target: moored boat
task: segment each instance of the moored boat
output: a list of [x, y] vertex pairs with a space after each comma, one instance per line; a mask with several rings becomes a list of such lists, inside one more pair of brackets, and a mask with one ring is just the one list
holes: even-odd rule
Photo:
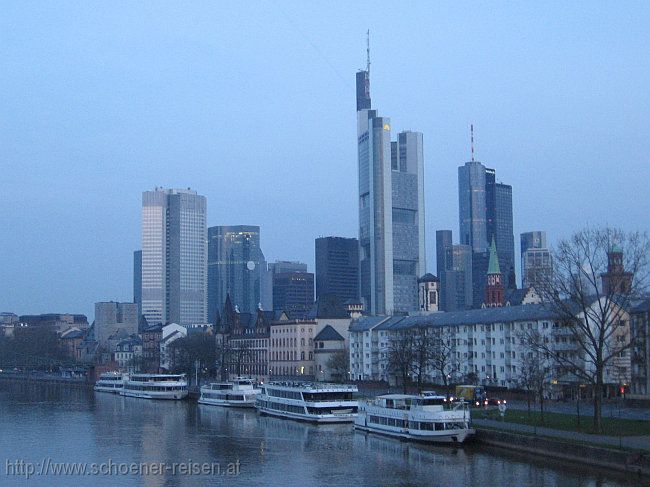
[[185, 398], [188, 394], [188, 383], [185, 374], [133, 374], [125, 380], [123, 389], [120, 393], [124, 396], [151, 399], [164, 399], [177, 400]]
[[239, 378], [232, 381], [216, 383], [212, 383], [201, 387], [200, 392], [200, 397], [198, 401], [201, 404], [223, 406], [235, 407], [254, 408], [257, 395], [261, 393], [261, 389], [256, 388], [252, 380], [245, 378]]
[[125, 374], [118, 372], [106, 372], [101, 374], [99, 379], [94, 386], [94, 390], [98, 392], [107, 392], [111, 393], [118, 394], [122, 391], [124, 385], [124, 381], [128, 376]]
[[256, 406], [260, 414], [266, 414], [286, 418], [319, 423], [333, 423], [352, 422], [357, 415], [358, 401], [352, 398], [358, 390], [356, 385], [347, 385], [320, 383], [294, 382], [271, 382], [262, 386], [262, 392], [257, 397]]
[[476, 431], [471, 428], [471, 420], [468, 403], [462, 401], [458, 402], [448, 401], [445, 396], [423, 395], [388, 394], [360, 404], [359, 413], [354, 423], [355, 429], [387, 435], [404, 439], [435, 443], [461, 444]]

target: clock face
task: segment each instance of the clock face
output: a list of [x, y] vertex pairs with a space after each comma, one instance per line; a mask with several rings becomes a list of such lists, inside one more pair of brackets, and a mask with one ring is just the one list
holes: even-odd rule
[[255, 262], [251, 261], [248, 261], [246, 265], [247, 269], [250, 271], [254, 270], [256, 266]]

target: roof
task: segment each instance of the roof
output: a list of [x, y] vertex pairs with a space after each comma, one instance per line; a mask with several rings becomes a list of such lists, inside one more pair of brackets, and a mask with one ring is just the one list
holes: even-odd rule
[[434, 313], [426, 315], [406, 316], [386, 316], [364, 317], [354, 320], [350, 327], [351, 332], [362, 332], [376, 327], [377, 330], [384, 330], [405, 329], [415, 327], [440, 326], [451, 326], [531, 321], [547, 319], [552, 320], [559, 316], [548, 306], [541, 304], [516, 305], [515, 306], [497, 307]]
[[78, 330], [74, 330], [61, 336], [61, 339], [76, 339], [83, 338], [86, 334], [82, 331]]
[[344, 304], [337, 294], [326, 294], [319, 296], [306, 318], [312, 319], [317, 318], [350, 318]]
[[493, 236], [490, 248], [489, 258], [489, 262], [487, 274], [501, 274], [498, 258], [496, 246], [494, 236]]
[[326, 325], [314, 338], [315, 341], [344, 341], [344, 337], [339, 334], [331, 325]]
[[506, 290], [504, 302], [508, 303], [512, 306], [521, 305], [526, 296], [531, 288], [521, 288], [519, 289], [510, 289]]
[[643, 301], [632, 308], [632, 313], [650, 312], [650, 298], [648, 298]]
[[426, 274], [419, 278], [418, 281], [419, 282], [439, 282], [439, 278], [434, 275], [430, 273], [426, 273]]

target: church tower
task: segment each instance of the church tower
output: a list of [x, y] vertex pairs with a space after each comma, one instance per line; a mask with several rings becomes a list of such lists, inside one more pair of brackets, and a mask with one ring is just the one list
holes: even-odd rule
[[503, 305], [504, 301], [504, 294], [503, 277], [500, 269], [494, 236], [491, 243], [487, 276], [487, 281], [485, 303], [484, 302], [485, 307], [499, 307]]

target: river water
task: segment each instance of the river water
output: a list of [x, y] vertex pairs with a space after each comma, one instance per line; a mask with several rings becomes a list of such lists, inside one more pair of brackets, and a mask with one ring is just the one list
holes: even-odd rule
[[[192, 401], [154, 401], [124, 397], [61, 385], [33, 384], [0, 381], [0, 486], [147, 486], [154, 487], [230, 485], [235, 486], [409, 486], [598, 486], [639, 485], [639, 479], [611, 476], [607, 473], [520, 456], [477, 445], [460, 449], [415, 444], [354, 432], [350, 425], [313, 425], [257, 415], [254, 410], [238, 410], [199, 405]], [[150, 465], [163, 463], [158, 472]], [[96, 475], [88, 469], [93, 467], [100, 473]], [[58, 468], [59, 475], [51, 475]]]

